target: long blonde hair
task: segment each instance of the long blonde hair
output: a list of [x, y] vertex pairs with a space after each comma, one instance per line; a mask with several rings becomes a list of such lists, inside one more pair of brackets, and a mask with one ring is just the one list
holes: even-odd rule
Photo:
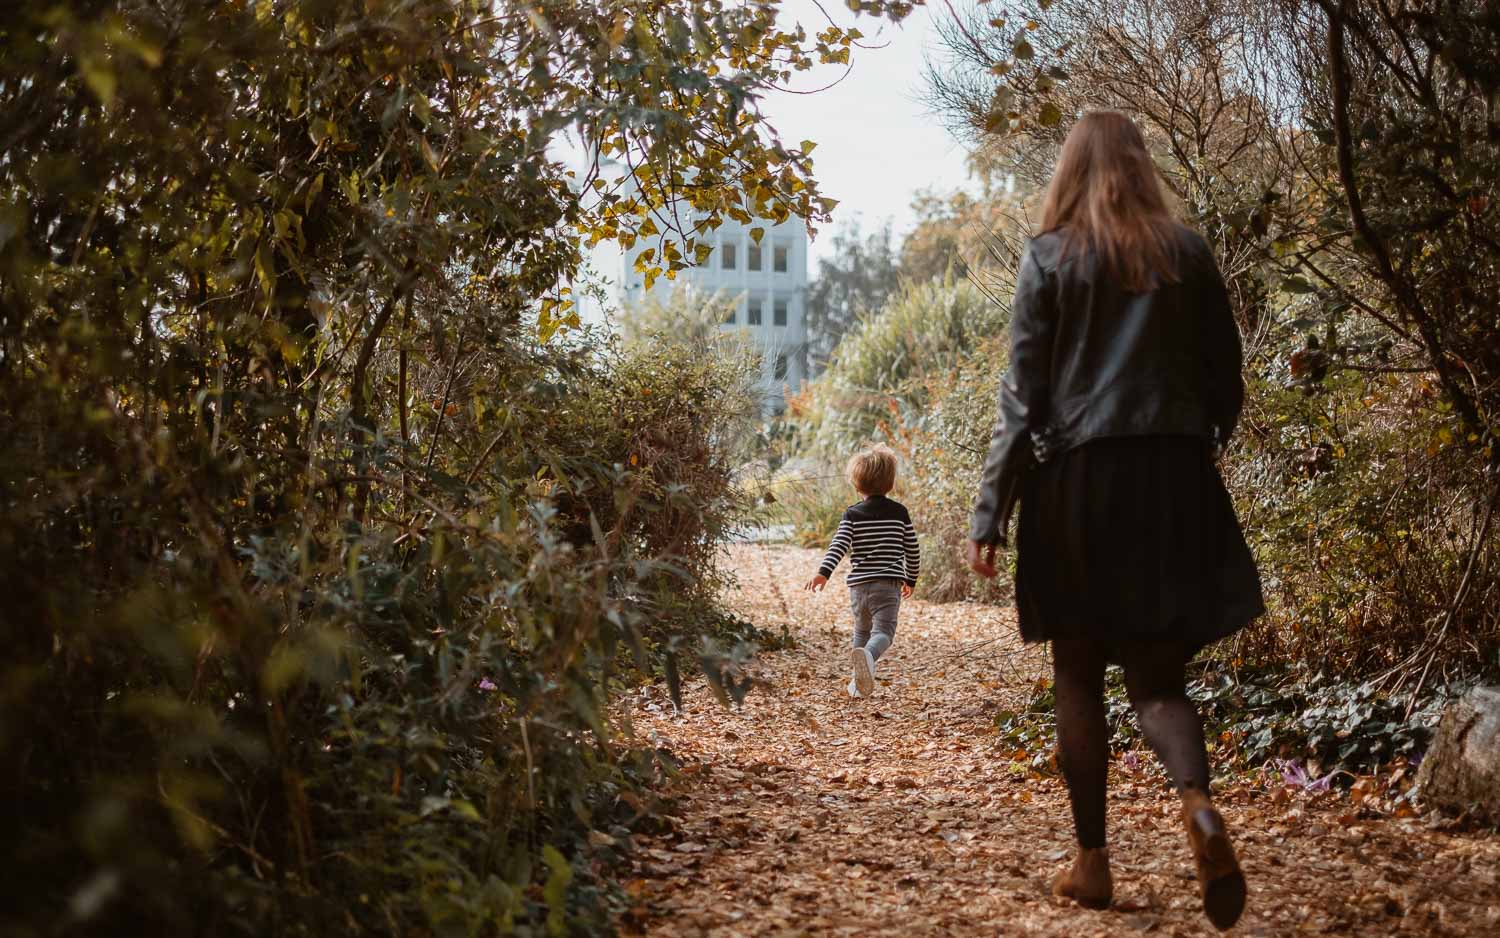
[[1107, 269], [1131, 292], [1144, 292], [1156, 285], [1178, 281], [1175, 228], [1177, 223], [1165, 198], [1155, 168], [1138, 127], [1126, 116], [1117, 112], [1095, 111], [1085, 114], [1070, 131], [1064, 143], [1042, 206], [1042, 231], [1064, 233], [1064, 256], [1088, 250], [1096, 251]]

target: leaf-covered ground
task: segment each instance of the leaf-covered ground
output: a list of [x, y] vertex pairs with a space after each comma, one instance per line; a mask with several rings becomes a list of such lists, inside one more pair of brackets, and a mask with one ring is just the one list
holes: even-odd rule
[[[817, 562], [812, 551], [748, 545], [733, 549], [741, 586], [733, 600], [740, 613], [772, 631], [789, 626], [797, 647], [760, 656], [752, 671], [760, 684], [737, 710], [720, 707], [700, 683], [687, 686], [680, 716], [659, 687], [642, 690], [627, 713], [633, 730], [681, 761], [667, 832], [641, 844], [627, 888], [635, 903], [621, 924], [626, 933], [655, 935], [946, 934], [1082, 936], [1215, 934], [1201, 916], [1175, 805], [1151, 759], [1117, 758], [1110, 784], [1110, 839], [1117, 894], [1112, 910], [1094, 913], [1050, 897], [1046, 886], [1073, 846], [1066, 796], [1058, 779], [1030, 771], [992, 729], [994, 713], [1021, 706], [1048, 663], [1043, 650], [1020, 647], [1008, 608], [906, 602], [895, 646], [881, 662], [876, 697], [855, 701], [846, 696], [847, 594], [840, 576], [819, 596], [799, 590]], [[1311, 798], [1239, 784], [1221, 798], [1251, 884], [1250, 906], [1236, 934], [1500, 935], [1500, 837], [1352, 808], [1347, 794], [1333, 793]]]

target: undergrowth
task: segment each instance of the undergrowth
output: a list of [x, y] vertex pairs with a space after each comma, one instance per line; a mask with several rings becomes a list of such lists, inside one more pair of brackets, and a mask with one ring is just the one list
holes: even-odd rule
[[[1240, 778], [1272, 768], [1317, 788], [1346, 787], [1397, 762], [1419, 762], [1431, 738], [1450, 689], [1432, 690], [1414, 705], [1408, 698], [1381, 693], [1372, 682], [1352, 683], [1321, 674], [1297, 677], [1268, 670], [1235, 674], [1208, 661], [1188, 685], [1188, 693], [1202, 716], [1212, 764], [1220, 779]], [[996, 744], [1017, 769], [1045, 774], [1056, 773], [1055, 699], [1051, 680], [1039, 679], [1024, 706], [995, 714]], [[1153, 759], [1126, 695], [1122, 670], [1112, 666], [1106, 674], [1106, 701], [1112, 751]]]

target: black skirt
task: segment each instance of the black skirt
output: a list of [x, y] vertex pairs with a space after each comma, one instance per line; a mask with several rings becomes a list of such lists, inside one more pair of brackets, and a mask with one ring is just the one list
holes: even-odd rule
[[1261, 580], [1206, 440], [1193, 437], [1143, 436], [1097, 439], [1060, 454], [1035, 469], [1023, 485], [1018, 523], [1016, 597], [1023, 640], [1094, 639], [1110, 645], [1171, 640], [1198, 648], [1233, 633], [1264, 612]]

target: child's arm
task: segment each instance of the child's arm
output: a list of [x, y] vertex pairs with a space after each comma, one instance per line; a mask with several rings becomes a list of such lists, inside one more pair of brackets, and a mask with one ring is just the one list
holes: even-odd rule
[[852, 545], [852, 528], [846, 515], [841, 521], [832, 542], [821, 563], [817, 573], [803, 588], [817, 592], [821, 590]]
[[904, 525], [903, 542], [907, 575], [902, 591], [904, 597], [910, 596], [916, 584], [920, 571], [920, 545], [909, 515]]

